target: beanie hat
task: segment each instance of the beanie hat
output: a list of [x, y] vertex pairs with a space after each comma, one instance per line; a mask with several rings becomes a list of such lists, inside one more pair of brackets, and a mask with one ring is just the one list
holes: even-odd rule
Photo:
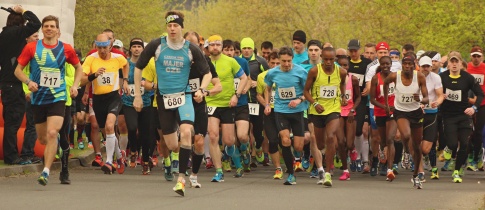
[[254, 49], [254, 42], [251, 38], [247, 37], [245, 39], [244, 37], [241, 41], [240, 46], [241, 44], [241, 49], [245, 48], [249, 48]]
[[305, 44], [306, 42], [306, 36], [305, 32], [301, 30], [298, 30], [294, 32], [293, 36], [293, 40], [296, 40], [301, 42]]

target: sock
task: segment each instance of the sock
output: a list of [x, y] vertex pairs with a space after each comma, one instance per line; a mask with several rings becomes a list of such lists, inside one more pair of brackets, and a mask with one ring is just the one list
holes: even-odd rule
[[85, 125], [83, 124], [78, 123], [77, 126], [77, 132], [78, 136], [77, 137], [78, 139], [82, 138], [83, 130], [84, 132]]
[[[91, 138], [90, 139], [91, 135], [91, 123], [86, 123], [85, 128], [85, 132], [87, 137], [89, 137], [88, 140], [88, 142]], [[79, 136], [79, 133], [78, 134]]]
[[236, 168], [237, 169], [242, 168], [241, 160], [241, 156], [239, 151], [240, 150], [236, 149], [235, 150], [232, 156], [231, 156], [233, 161]]
[[70, 144], [74, 144], [74, 140], [75, 142], [74, 137], [74, 129], [71, 129], [69, 132], [69, 142]]
[[192, 165], [192, 172], [195, 174], [197, 174], [200, 168], [201, 162], [202, 164], [203, 154], [194, 154], [192, 160], [193, 164]]
[[43, 172], [47, 173], [48, 176], [50, 172], [49, 168], [45, 167], [44, 166]]
[[436, 147], [432, 147], [429, 154], [428, 155], [430, 160], [430, 164], [432, 167], [436, 167]]
[[363, 134], [359, 136], [356, 136], [355, 139], [355, 143], [354, 141], [356, 152], [357, 150], [358, 157], [357, 155], [357, 159], [361, 159], [361, 155], [363, 143]]
[[394, 142], [395, 150], [395, 155], [393, 163], [396, 164], [397, 164], [401, 161], [402, 157], [403, 145], [401, 141], [396, 141]]
[[350, 172], [348, 171], [350, 170], [346, 169], [342, 171], [345, 173], [345, 172], [348, 173]]
[[216, 171], [216, 173], [223, 173], [223, 172], [222, 168], [217, 168]]
[[235, 145], [231, 145], [233, 146], [225, 146], [225, 150], [227, 155], [229, 156], [233, 156], [233, 155], [235, 151]]
[[63, 149], [63, 153], [61, 159], [61, 171], [64, 172], [68, 172], [68, 163], [70, 151], [69, 147], [68, 149], [64, 150]]
[[376, 168], [378, 164], [379, 160], [378, 161], [378, 157], [373, 157], [372, 160], [372, 167]]
[[303, 150], [304, 151], [303, 155], [306, 161], [307, 159], [309, 162], [310, 155], [310, 144], [308, 143], [309, 144], [304, 145]]
[[187, 170], [187, 166], [192, 150], [191, 146], [185, 145], [181, 145], [180, 150], [180, 156], [179, 173], [181, 174], [185, 174], [186, 170]]
[[100, 152], [98, 152], [95, 154], [101, 156], [103, 154]]
[[392, 169], [387, 169], [387, 171], [388, 173], [392, 171]]
[[171, 154], [172, 161], [173, 161], [177, 160], [178, 162], [179, 158], [179, 153], [173, 152]]
[[292, 174], [294, 173], [293, 164], [293, 155], [292, 155], [290, 146], [283, 146], [282, 149], [283, 157], [285, 164], [286, 165], [288, 174]]
[[122, 150], [126, 150], [128, 143], [128, 135], [126, 134], [120, 134], [119, 145], [120, 143], [120, 149]]
[[106, 152], [107, 158], [106, 162], [113, 163], [113, 157], [115, 149], [116, 141], [116, 137], [114, 133], [113, 134], [109, 134], [107, 135], [106, 144]]
[[249, 143], [241, 143], [240, 147], [239, 147], [241, 151], [241, 153], [243, 153], [248, 150], [248, 147]]
[[118, 138], [117, 140], [115, 135], [115, 152], [117, 159], [121, 158], [122, 156], [121, 151], [119, 145], [119, 143]]
[[164, 166], [166, 167], [170, 167], [171, 166], [171, 162], [170, 157], [166, 157], [168, 158], [164, 158]]
[[369, 160], [369, 141], [367, 140], [363, 140], [362, 143], [362, 158], [363, 162], [368, 162]]
[[322, 171], [325, 172], [324, 168], [323, 167], [319, 167], [318, 170], [318, 171]]

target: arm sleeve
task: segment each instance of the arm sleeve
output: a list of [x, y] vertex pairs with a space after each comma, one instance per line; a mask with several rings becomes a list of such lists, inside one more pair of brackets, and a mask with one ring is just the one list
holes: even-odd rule
[[79, 59], [76, 54], [75, 50], [73, 49], [71, 45], [64, 43], [64, 52], [66, 56], [66, 62], [73, 65], [78, 65], [76, 64], [80, 63]]
[[200, 75], [204, 75], [210, 72], [210, 68], [206, 59], [199, 47], [191, 43], [189, 46], [189, 50], [191, 51], [194, 65], [196, 65], [196, 67], [195, 69], [199, 70]]
[[236, 74], [234, 78], [238, 78], [244, 75], [245, 73], [243, 69], [241, 67], [238, 72]]
[[25, 11], [23, 14], [24, 19], [28, 20], [27, 24], [21, 28], [20, 34], [23, 39], [25, 39], [27, 38], [39, 30], [41, 26], [41, 23], [37, 16], [32, 12], [30, 11]]
[[474, 77], [470, 75], [468, 79], [471, 84], [473, 84], [472, 89], [472, 90], [477, 97], [476, 101], [474, 105], [479, 108], [482, 101], [484, 98], [484, 94], [479, 84], [475, 81]]
[[140, 69], [144, 69], [150, 61], [151, 58], [154, 57], [157, 49], [160, 45], [161, 41], [161, 38], [156, 38], [158, 39], [153, 39], [145, 48], [142, 52], [136, 64], [136, 67]]

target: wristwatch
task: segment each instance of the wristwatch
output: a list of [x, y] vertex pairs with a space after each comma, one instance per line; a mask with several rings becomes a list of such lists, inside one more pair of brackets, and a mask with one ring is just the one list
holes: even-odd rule
[[239, 93], [237, 93], [235, 94], [237, 98], [240, 98], [241, 94]]
[[27, 85], [31, 82], [30, 78], [29, 80], [28, 78], [24, 83]]
[[473, 108], [475, 112], [475, 113], [479, 111], [478, 110], [476, 106], [474, 105], [470, 108]]

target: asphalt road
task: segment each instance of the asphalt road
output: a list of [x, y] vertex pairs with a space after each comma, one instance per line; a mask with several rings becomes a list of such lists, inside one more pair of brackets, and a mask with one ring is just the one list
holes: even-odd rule
[[202, 168], [199, 174], [199, 182], [203, 187], [199, 189], [190, 189], [187, 181], [186, 196], [182, 197], [171, 191], [176, 182], [165, 182], [161, 168], [154, 168], [151, 175], [141, 176], [141, 166], [134, 169], [127, 168], [125, 174], [104, 175], [99, 168], [81, 167], [71, 169], [71, 185], [61, 185], [58, 179], [59, 171], [52, 172], [47, 186], [38, 185], [36, 181], [38, 174], [34, 174], [4, 178], [0, 178], [0, 209], [158, 209], [212, 209], [267, 209], [271, 210], [302, 209], [460, 209], [483, 209], [485, 196], [485, 172], [466, 172], [463, 183], [459, 184], [451, 183], [451, 172], [442, 172], [439, 180], [429, 180], [429, 174], [426, 174], [427, 180], [422, 190], [415, 190], [410, 182], [411, 172], [402, 170], [393, 183], [385, 182], [385, 177], [379, 176], [373, 177], [352, 172], [350, 181], [339, 181], [338, 176], [342, 173], [338, 169], [333, 179], [333, 188], [326, 188], [316, 184], [317, 179], [310, 179], [308, 173], [297, 173], [297, 185], [291, 186], [283, 186], [283, 180], [273, 180], [273, 168], [260, 166], [242, 178], [233, 178], [231, 173], [225, 173], [225, 183], [211, 183], [210, 180], [214, 173], [214, 169], [209, 170]]

